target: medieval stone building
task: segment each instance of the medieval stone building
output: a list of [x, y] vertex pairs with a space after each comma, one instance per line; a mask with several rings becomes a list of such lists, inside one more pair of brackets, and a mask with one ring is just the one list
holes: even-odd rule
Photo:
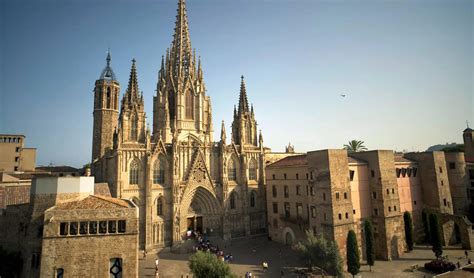
[[97, 182], [108, 182], [114, 197], [130, 199], [139, 207], [139, 247], [149, 249], [178, 244], [188, 229], [198, 230], [227, 239], [266, 232], [265, 197], [264, 189], [265, 171], [264, 154], [270, 150], [263, 147], [263, 137], [258, 133], [253, 107], [249, 106], [243, 76], [241, 80], [238, 107], [234, 108], [231, 139], [228, 143], [223, 121], [219, 142], [214, 142], [211, 101], [207, 94], [201, 62], [192, 49], [184, 0], [179, 0], [174, 34], [171, 46], [162, 58], [153, 105], [153, 121], [152, 130], [147, 126], [143, 95], [139, 90], [136, 61], [133, 59], [128, 85], [119, 106], [120, 85], [111, 67], [111, 56], [107, 55], [107, 64], [95, 86], [94, 93], [92, 170]]

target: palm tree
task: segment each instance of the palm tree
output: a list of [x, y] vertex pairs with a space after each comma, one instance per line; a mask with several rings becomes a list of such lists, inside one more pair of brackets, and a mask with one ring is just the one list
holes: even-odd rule
[[352, 140], [347, 143], [349, 144], [345, 144], [343, 148], [349, 152], [357, 152], [369, 150], [364, 146], [364, 141], [356, 140]]

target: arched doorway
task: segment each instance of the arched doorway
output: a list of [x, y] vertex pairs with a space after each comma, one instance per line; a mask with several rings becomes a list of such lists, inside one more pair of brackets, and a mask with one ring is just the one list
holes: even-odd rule
[[292, 245], [293, 243], [293, 237], [291, 233], [290, 232], [286, 232], [285, 237], [285, 244], [288, 245]]
[[184, 234], [189, 230], [198, 231], [202, 233], [206, 232], [209, 236], [222, 235], [222, 228], [221, 221], [222, 211], [216, 198], [209, 190], [199, 185], [194, 191], [188, 200], [189, 204], [184, 203], [183, 205], [188, 207], [182, 212], [184, 213], [182, 221], [186, 223], [180, 227], [185, 227]]

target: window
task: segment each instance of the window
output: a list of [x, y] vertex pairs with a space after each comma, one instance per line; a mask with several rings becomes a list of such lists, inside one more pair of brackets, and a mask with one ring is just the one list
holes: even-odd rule
[[67, 235], [68, 233], [68, 224], [67, 222], [63, 222], [61, 223], [60, 224], [60, 235]]
[[78, 231], [78, 222], [71, 222], [69, 228], [69, 234], [72, 235], [77, 235]]
[[108, 233], [116, 233], [117, 229], [116, 230], [117, 226], [117, 222], [115, 221], [108, 221]]
[[289, 198], [289, 189], [287, 185], [285, 185], [284, 188], [284, 196], [285, 198]]
[[254, 191], [252, 191], [250, 195], [250, 207], [255, 207], [256, 205], [256, 192]]
[[447, 206], [447, 202], [446, 199], [443, 199], [444, 206]]
[[80, 222], [79, 229], [79, 233], [82, 235], [88, 234], [88, 222]]
[[413, 177], [416, 177], [417, 173], [417, 168], [413, 168]]
[[335, 193], [336, 199], [337, 200], [339, 200], [339, 192], [337, 192]]
[[378, 209], [374, 209], [374, 215], [377, 216], [378, 216]]
[[20, 147], [16, 147], [16, 152], [20, 152]]
[[118, 233], [125, 233], [126, 231], [126, 221], [124, 220], [119, 220], [118, 223]]
[[19, 157], [15, 157], [15, 162], [18, 162], [20, 158]]
[[353, 181], [354, 177], [355, 171], [351, 170], [349, 172], [350, 176], [349, 174], [350, 178], [350, 181]]
[[256, 163], [254, 159], [251, 159], [249, 165], [249, 179], [252, 180], [257, 180], [257, 167]]
[[233, 158], [231, 158], [230, 160], [229, 158], [228, 169], [228, 180], [232, 181], [236, 181], [236, 169], [235, 162]]
[[106, 98], [106, 108], [110, 109], [111, 107], [111, 92], [110, 87], [107, 87]]
[[311, 207], [311, 216], [312, 218], [316, 218], [316, 207], [312, 206]]
[[392, 190], [392, 194], [395, 194], [395, 191], [393, 187]]
[[285, 172], [284, 174], [284, 178], [286, 181], [287, 177], [287, 174]]
[[194, 97], [191, 91], [188, 91], [186, 95], [186, 104], [185, 102], [186, 108], [186, 119], [194, 119]]
[[326, 220], [327, 218], [326, 213], [323, 214], [323, 219]]
[[40, 253], [32, 253], [31, 268], [33, 268], [38, 269], [40, 265]]
[[442, 179], [441, 182], [440, 182], [443, 187], [444, 183]]
[[138, 183], [139, 163], [137, 159], [135, 159], [130, 163], [129, 180], [129, 184], [138, 184]]
[[309, 174], [307, 172], [306, 174], [306, 178], [308, 181], [309, 177]]
[[277, 197], [277, 189], [275, 185], [273, 185], [272, 188], [272, 193], [273, 197]]
[[130, 126], [130, 140], [132, 141], [136, 141], [138, 137], [137, 134], [138, 129], [137, 124], [137, 118], [132, 116], [131, 119]]
[[301, 218], [303, 213], [303, 208], [301, 203], [297, 203], [296, 205], [297, 213], [297, 218]]
[[275, 174], [272, 174], [272, 179], [275, 180]]
[[353, 214], [356, 214], [356, 210], [353, 210]]
[[273, 221], [273, 224], [274, 228], [278, 228], [278, 219], [275, 218]]
[[442, 173], [443, 173], [442, 167], [439, 167], [439, 172]]
[[110, 278], [122, 278], [122, 270], [123, 272], [122, 265], [122, 259], [120, 258], [114, 258], [110, 259], [109, 267]]
[[299, 175], [300, 174], [296, 173], [296, 180], [299, 180]]
[[100, 221], [99, 224], [99, 233], [101, 234], [105, 234], [107, 231], [107, 222], [105, 221]]
[[376, 199], [377, 197], [377, 196], [376, 192], [373, 192], [373, 199]]
[[345, 218], [348, 219], [349, 217], [349, 215], [346, 211], [345, 216]]
[[313, 171], [311, 171], [310, 174], [310, 179], [313, 180]]
[[156, 184], [160, 184], [164, 183], [165, 179], [164, 177], [165, 175], [165, 165], [166, 161], [164, 157], [160, 156], [155, 162], [153, 168], [153, 183]]
[[296, 195], [299, 195], [297, 196], [301, 195], [301, 190], [300, 185], [296, 185]]
[[371, 177], [375, 177], [375, 171], [373, 170], [371, 170]]
[[284, 205], [285, 214], [285, 218], [290, 218], [290, 204], [287, 202], [285, 202]]
[[273, 203], [273, 213], [277, 214], [278, 212], [278, 203]]
[[417, 203], [415, 199], [414, 204], [415, 206]]
[[450, 162], [449, 165], [449, 169], [454, 170], [452, 169], [456, 169], [456, 164], [454, 162]]
[[401, 173], [401, 169], [400, 168], [396, 168], [396, 174], [397, 178], [399, 178]]
[[314, 196], [315, 195], [315, 191], [314, 186], [311, 186], [310, 188], [310, 192], [311, 196]]
[[89, 222], [89, 233], [92, 234], [97, 234], [98, 228], [97, 222], [95, 221], [91, 222]]
[[158, 216], [162, 216], [163, 214], [163, 198], [161, 197], [160, 196], [157, 200], [157, 214]]
[[390, 194], [390, 190], [388, 189], [386, 191], [388, 196]]
[[342, 214], [340, 212], [338, 215], [339, 220], [343, 219], [342, 218]]
[[408, 177], [411, 177], [412, 173], [412, 168], [407, 168], [407, 171]]
[[327, 200], [326, 199], [326, 194], [324, 192], [322, 196], [323, 197], [323, 201]]
[[344, 199], [347, 199], [348, 198], [347, 193], [348, 192], [344, 192]]
[[389, 205], [388, 210], [390, 213], [391, 211], [391, 207]]
[[394, 207], [394, 211], [397, 211], [397, 207], [395, 205]]
[[230, 209], [235, 209], [236, 207], [235, 193], [231, 193], [230, 198]]
[[18, 166], [15, 166], [14, 169], [14, 171], [18, 171], [19, 167], [18, 169]]
[[62, 268], [57, 268], [56, 271], [56, 276], [54, 277], [59, 278], [63, 278], [64, 276], [64, 269]]
[[402, 170], [402, 177], [406, 177], [407, 168], [406, 170], [406, 168], [402, 168], [401, 172]]

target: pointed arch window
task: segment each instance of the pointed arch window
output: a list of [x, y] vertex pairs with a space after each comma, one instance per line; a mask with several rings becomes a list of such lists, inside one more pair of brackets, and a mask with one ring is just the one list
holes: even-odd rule
[[236, 181], [236, 167], [235, 162], [233, 158], [232, 157], [229, 161], [228, 166], [228, 180], [232, 181]]
[[251, 159], [249, 165], [249, 179], [252, 180], [257, 180], [257, 164], [255, 160], [253, 159]]
[[136, 141], [137, 139], [137, 122], [136, 117], [132, 117], [131, 120], [130, 138], [130, 140]]
[[236, 195], [233, 191], [230, 196], [230, 209], [235, 209], [236, 207]]
[[154, 164], [153, 171], [153, 183], [156, 184], [163, 184], [165, 181], [165, 159], [161, 156], [156, 160]]
[[185, 110], [186, 119], [194, 119], [194, 97], [192, 92], [190, 91], [189, 90], [186, 94], [185, 106], [186, 112]]
[[256, 206], [256, 192], [254, 191], [252, 191], [250, 197], [250, 207], [252, 207], [252, 208]]
[[129, 184], [138, 184], [139, 165], [139, 164], [137, 160], [133, 160], [130, 165], [129, 178]]
[[111, 107], [111, 91], [110, 87], [107, 87], [106, 100], [107, 104], [106, 105], [108, 106], [106, 106], [109, 110]]
[[159, 197], [157, 201], [157, 214], [158, 216], [162, 216], [163, 214], [163, 197]]

